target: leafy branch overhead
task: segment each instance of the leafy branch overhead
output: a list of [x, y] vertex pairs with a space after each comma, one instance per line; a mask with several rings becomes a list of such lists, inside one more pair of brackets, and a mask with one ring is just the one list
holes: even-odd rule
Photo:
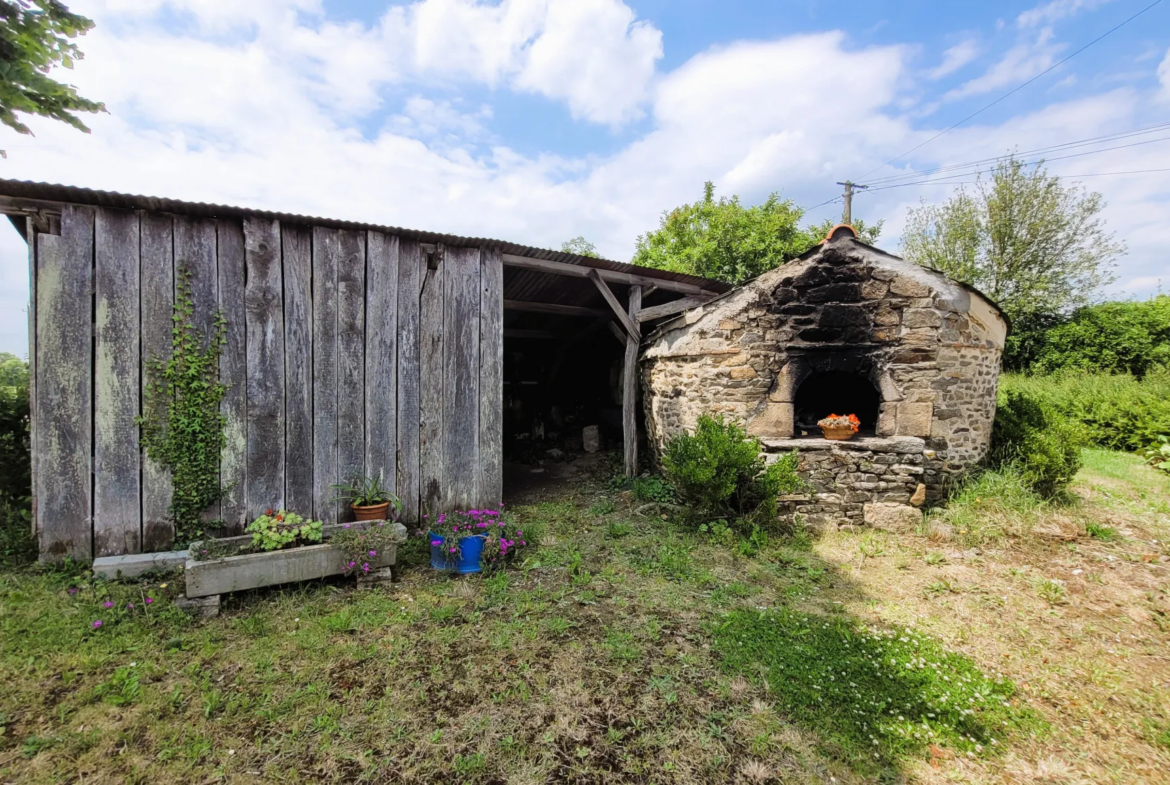
[[75, 87], [57, 81], [48, 75], [57, 65], [71, 70], [74, 62], [83, 58], [83, 54], [71, 40], [91, 30], [94, 24], [90, 19], [72, 12], [58, 0], [0, 0], [0, 122], [23, 134], [32, 134], [31, 129], [20, 120], [18, 113], [46, 117], [66, 123], [87, 133], [89, 129], [75, 113], [93, 113], [105, 111], [104, 104], [81, 97]]

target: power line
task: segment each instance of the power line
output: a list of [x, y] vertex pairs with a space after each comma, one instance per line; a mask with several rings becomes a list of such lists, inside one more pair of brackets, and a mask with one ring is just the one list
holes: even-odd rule
[[[955, 177], [969, 176], [970, 172], [940, 178], [883, 186], [870, 189], [871, 194], [873, 192], [908, 186], [943, 183], [950, 185], [961, 184], [973, 184], [979, 181], [953, 181]], [[1170, 168], [1156, 168], [1152, 169], [1107, 172], [1059, 175], [1066, 179], [1086, 177], [1095, 177], [1117, 175], [1125, 175], [1166, 172], [1170, 172]]]
[[[1069, 159], [1153, 143], [1170, 140], [1170, 136], [1094, 150], [1047, 158], [1040, 158], [1019, 162], [1023, 165], [1029, 166]], [[921, 180], [906, 184], [918, 184], [924, 182], [939, 182], [958, 177], [965, 177], [979, 174], [981, 169], [968, 169], [931, 180]], [[871, 190], [875, 191], [897, 186], [905, 183], [887, 181], [883, 184], [875, 185]], [[918, 176], [924, 176], [931, 173], [922, 173]]]
[[[1027, 156], [1041, 154], [1106, 142], [1139, 136], [1170, 128], [1170, 121], [1138, 129], [1052, 145], [1047, 147], [1038, 148], [1010, 154], [1016, 156]], [[960, 163], [941, 166], [930, 169], [887, 176], [869, 180], [870, 184], [878, 185], [903, 179], [910, 179], [953, 170], [969, 168], [976, 165], [993, 163], [1007, 156], [1003, 155]]]
[[863, 178], [899, 160], [923, 147], [970, 120], [1021, 90], [1057, 68], [1162, 2], [1162, 0], [1156, 0], [1139, 11], [1035, 76], [947, 128], [901, 154], [865, 174]]

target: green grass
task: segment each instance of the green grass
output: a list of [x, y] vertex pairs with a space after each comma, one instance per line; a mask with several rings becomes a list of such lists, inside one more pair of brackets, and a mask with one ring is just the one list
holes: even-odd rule
[[877, 772], [895, 765], [905, 756], [922, 755], [931, 743], [974, 754], [1005, 747], [1004, 742], [1017, 731], [1038, 729], [1042, 724], [1032, 712], [1014, 707], [1015, 688], [1009, 681], [987, 678], [965, 657], [946, 651], [940, 644], [912, 630], [867, 628], [852, 620], [781, 609], [767, 612], [737, 611], [713, 628], [713, 642], [728, 670], [748, 676], [763, 674], [784, 715], [817, 731], [827, 744], [834, 745], [861, 770]]

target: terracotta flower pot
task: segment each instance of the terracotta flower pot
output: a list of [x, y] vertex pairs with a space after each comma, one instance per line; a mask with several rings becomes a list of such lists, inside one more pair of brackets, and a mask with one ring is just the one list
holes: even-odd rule
[[852, 438], [856, 432], [851, 426], [837, 427], [832, 427], [820, 426], [825, 439], [832, 440], [848, 440]]
[[381, 520], [385, 520], [391, 503], [388, 501], [380, 504], [363, 506], [356, 505], [351, 505], [355, 516], [355, 520], [360, 521]]

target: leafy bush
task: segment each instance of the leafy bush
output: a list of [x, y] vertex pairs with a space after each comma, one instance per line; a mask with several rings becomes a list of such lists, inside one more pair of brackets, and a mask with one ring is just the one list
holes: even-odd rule
[[743, 428], [722, 418], [704, 415], [699, 417], [694, 434], [680, 434], [668, 442], [663, 457], [663, 466], [668, 480], [674, 485], [677, 495], [701, 514], [708, 517], [745, 517], [761, 515], [767, 518], [774, 517], [776, 499], [780, 494], [795, 492], [805, 486], [795, 471], [799, 459], [794, 452], [766, 466], [759, 441], [747, 435]]
[[1138, 452], [1158, 443], [1159, 436], [1170, 436], [1170, 371], [1158, 369], [1148, 373], [1141, 380], [1126, 374], [1090, 374], [1066, 372], [1049, 376], [1029, 376], [1007, 375], [1001, 377], [1000, 390], [1011, 392], [1020, 392], [1054, 410], [1062, 416], [1083, 426], [1088, 442], [1109, 449]]
[[270, 551], [312, 543], [320, 543], [322, 539], [322, 522], [310, 520], [294, 512], [288, 512], [282, 509], [276, 512], [269, 510], [249, 524], [245, 531], [252, 534], [254, 547], [264, 551]]
[[1049, 373], [1061, 370], [1089, 371], [1095, 373], [1127, 373], [1140, 377], [1159, 367], [1170, 366], [1170, 295], [1159, 295], [1148, 300], [1135, 302], [1109, 302], [1078, 309], [1068, 321], [1047, 331], [1044, 342], [1031, 367], [1032, 372]]
[[0, 563], [7, 566], [32, 561], [37, 553], [36, 543], [31, 531], [31, 471], [29, 432], [29, 368], [25, 361], [10, 354], [0, 352]]
[[1170, 473], [1170, 439], [1166, 436], [1160, 436], [1158, 442], [1154, 445], [1146, 449], [1144, 456], [1147, 462], [1155, 468]]
[[1027, 486], [1043, 497], [1052, 497], [1068, 486], [1081, 466], [1080, 449], [1085, 444], [1084, 431], [1081, 425], [1061, 415], [1047, 403], [1022, 391], [1009, 389], [1000, 391], [997, 412], [993, 428], [991, 461], [994, 466], [1012, 466]]

